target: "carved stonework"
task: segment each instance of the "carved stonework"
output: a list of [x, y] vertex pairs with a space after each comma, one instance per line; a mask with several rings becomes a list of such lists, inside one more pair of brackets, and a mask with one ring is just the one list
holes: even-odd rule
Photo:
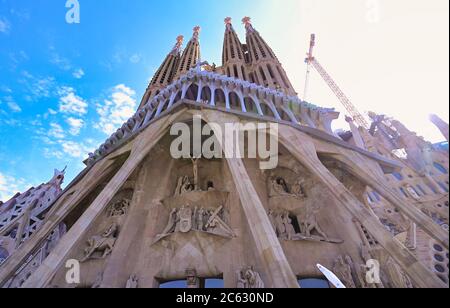
[[280, 177], [271, 177], [269, 184], [269, 197], [293, 197], [299, 199], [306, 199], [306, 194], [303, 186], [304, 182], [302, 179], [297, 179], [291, 186], [284, 178]]
[[185, 177], [180, 177], [178, 180], [176, 189], [174, 195], [175, 196], [180, 196], [188, 192], [194, 191], [194, 186], [191, 182], [188, 176], [183, 176]]
[[123, 199], [114, 203], [110, 206], [109, 211], [108, 213], [109, 217], [118, 217], [126, 215], [128, 212], [130, 204], [131, 201], [127, 199]]
[[333, 266], [333, 271], [341, 281], [347, 288], [356, 288], [355, 282], [352, 273], [352, 269], [354, 266], [352, 259], [348, 256], [342, 257], [344, 256], [339, 256], [335, 261], [334, 268]]
[[136, 275], [131, 275], [127, 281], [126, 285], [126, 289], [137, 289], [139, 281]]
[[191, 231], [195, 231], [208, 233], [225, 237], [236, 237], [233, 231], [225, 221], [224, 208], [221, 206], [216, 209], [195, 208], [193, 209], [189, 206], [184, 206], [179, 209], [174, 207], [169, 215], [168, 223], [162, 233], [156, 236], [156, 241], [158, 241], [165, 237], [177, 232], [184, 233], [188, 233]]
[[186, 276], [187, 288], [199, 288], [200, 286], [200, 280], [198, 277], [197, 272], [195, 268], [188, 268], [186, 271]]
[[246, 267], [237, 272], [237, 288], [240, 289], [261, 289], [265, 287], [259, 273], [255, 271], [253, 267]]
[[[94, 236], [89, 239], [87, 243], [88, 245], [85, 251], [85, 255], [81, 261], [81, 262], [85, 262], [90, 259], [103, 259], [107, 257], [112, 251], [116, 242], [117, 238], [118, 226], [114, 221], [101, 235]], [[95, 257], [93, 256], [98, 253], [101, 253]]]
[[320, 227], [316, 215], [319, 209], [318, 207], [307, 207], [299, 215], [295, 215], [286, 210], [278, 211], [270, 210], [268, 214], [271, 223], [278, 237], [283, 240], [296, 241], [309, 241], [336, 243], [338, 244], [343, 243], [343, 240], [330, 238]]
[[91, 288], [93, 289], [97, 289], [100, 288], [103, 281], [103, 273], [99, 273], [97, 276], [97, 277]]

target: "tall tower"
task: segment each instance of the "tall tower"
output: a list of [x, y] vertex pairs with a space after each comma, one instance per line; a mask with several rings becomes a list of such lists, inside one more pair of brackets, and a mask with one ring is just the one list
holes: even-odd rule
[[258, 31], [256, 31], [251, 22], [251, 17], [244, 17], [242, 20], [245, 26], [246, 32], [246, 39], [249, 56], [252, 66], [252, 71], [250, 74], [250, 80], [256, 83], [269, 88], [281, 90], [289, 95], [297, 95], [291, 83], [288, 78], [286, 73], [273, 51], [260, 35]]
[[179, 67], [177, 69], [174, 79], [177, 79], [188, 71], [193, 67], [197, 65], [201, 57], [200, 46], [200, 42], [199, 37], [201, 29], [198, 25], [193, 30], [193, 35], [191, 39], [188, 43], [185, 49], [181, 58]]
[[169, 85], [172, 81], [178, 67], [181, 55], [181, 51], [183, 43], [184, 37], [181, 35], [176, 38], [177, 42], [171, 51], [167, 56], [152, 79], [146, 91], [142, 100], [139, 109], [143, 106], [152, 98], [159, 93], [160, 90]]
[[244, 52], [244, 48], [238, 37], [238, 36], [233, 27], [231, 18], [227, 17], [225, 20], [226, 29], [224, 39], [222, 61], [223, 68], [223, 72], [229, 77], [234, 77], [243, 80], [247, 80], [248, 76], [247, 72], [245, 55]]
[[438, 116], [436, 115], [432, 115], [431, 114], [430, 119], [435, 126], [439, 129], [448, 142], [449, 140], [449, 124], [447, 123]]

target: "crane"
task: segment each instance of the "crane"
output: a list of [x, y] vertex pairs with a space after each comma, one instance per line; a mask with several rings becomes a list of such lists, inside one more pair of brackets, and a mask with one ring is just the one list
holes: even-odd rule
[[305, 83], [304, 100], [306, 100], [308, 92], [310, 75], [312, 67], [318, 72], [327, 84], [343, 105], [346, 109], [349, 114], [357, 124], [369, 130], [369, 125], [364, 117], [353, 104], [333, 79], [313, 55], [313, 51], [315, 46], [316, 40], [316, 35], [312, 33], [311, 38], [309, 51], [305, 61], [307, 64], [307, 73]]

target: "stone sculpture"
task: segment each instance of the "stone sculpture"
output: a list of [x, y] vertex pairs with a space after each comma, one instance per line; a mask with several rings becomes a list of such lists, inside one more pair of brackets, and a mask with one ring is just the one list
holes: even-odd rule
[[264, 288], [264, 283], [261, 278], [259, 273], [255, 271], [253, 267], [245, 267], [245, 268], [238, 272], [237, 275], [237, 288], [240, 289], [260, 289]]
[[352, 262], [350, 257], [346, 256], [347, 257], [339, 256], [336, 260], [333, 269], [333, 271], [341, 281], [347, 288], [356, 288], [356, 287], [352, 274], [352, 270], [353, 262]]
[[101, 235], [97, 235], [92, 237], [88, 240], [88, 246], [85, 250], [85, 255], [81, 262], [85, 262], [90, 259], [91, 259], [95, 252], [99, 252], [103, 253], [100, 259], [104, 259], [111, 253], [113, 249], [117, 239], [116, 234], [118, 230], [118, 227], [116, 223], [112, 223]]
[[131, 275], [128, 280], [126, 284], [126, 289], [137, 289], [138, 287], [138, 279], [136, 275]]
[[117, 217], [122, 216], [127, 214], [130, 204], [130, 200], [126, 199], [122, 199], [112, 204], [109, 210], [109, 216], [112, 217]]

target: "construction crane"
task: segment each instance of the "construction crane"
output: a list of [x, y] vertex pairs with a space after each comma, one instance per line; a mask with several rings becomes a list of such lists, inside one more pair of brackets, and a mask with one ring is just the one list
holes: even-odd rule
[[311, 68], [312, 67], [318, 72], [327, 84], [343, 105], [346, 109], [349, 114], [358, 125], [363, 127], [369, 130], [369, 125], [364, 117], [357, 109], [332, 78], [317, 60], [313, 55], [313, 51], [315, 46], [316, 38], [315, 34], [311, 34], [311, 38], [309, 51], [305, 61], [307, 64], [307, 73], [305, 83], [304, 100], [308, 99], [307, 98]]

